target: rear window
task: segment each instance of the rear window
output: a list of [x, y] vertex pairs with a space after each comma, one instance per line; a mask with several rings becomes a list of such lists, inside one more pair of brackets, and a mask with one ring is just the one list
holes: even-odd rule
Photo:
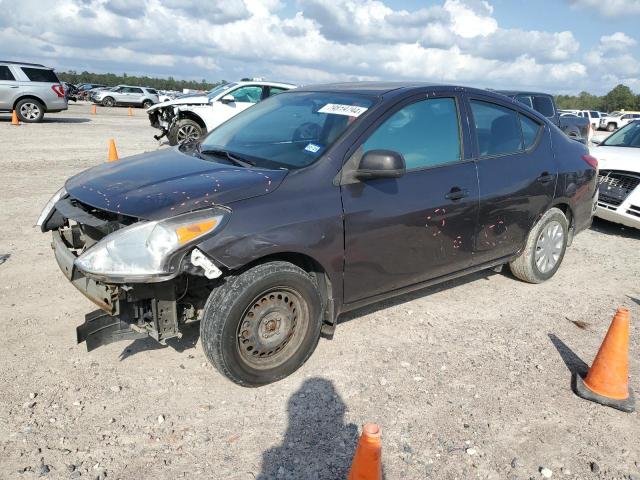
[[552, 99], [547, 96], [533, 96], [533, 108], [540, 113], [546, 117], [553, 117], [555, 113]]
[[53, 70], [47, 69], [35, 68], [21, 67], [22, 71], [23, 71], [30, 81], [37, 82], [60, 83], [56, 75]]
[[11, 71], [8, 66], [0, 66], [0, 80], [15, 80], [15, 79]]
[[591, 111], [591, 113], [590, 111], [591, 117], [595, 118], [599, 118], [600, 116], [599, 112], [595, 111]]
[[159, 93], [154, 89], [147, 88], [146, 90], [150, 93], [154, 95], [156, 95]]

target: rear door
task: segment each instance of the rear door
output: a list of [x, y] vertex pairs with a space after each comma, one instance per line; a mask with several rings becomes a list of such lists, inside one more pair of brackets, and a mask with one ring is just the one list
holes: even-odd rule
[[349, 163], [358, 161], [354, 156], [360, 156], [370, 150], [381, 149], [393, 150], [404, 156], [407, 170], [403, 177], [397, 178], [366, 180], [342, 186], [345, 237], [344, 284], [345, 303], [351, 303], [467, 268], [472, 262], [473, 237], [478, 209], [478, 184], [475, 164], [465, 153], [464, 115], [460, 115], [460, 102], [455, 94], [437, 96], [421, 96], [406, 100], [395, 106], [374, 123], [351, 151]]
[[474, 134], [480, 192], [480, 206], [475, 245], [474, 264], [480, 264], [513, 254], [523, 246], [529, 231], [536, 221], [549, 207], [554, 197], [558, 171], [549, 139], [550, 132], [545, 124], [508, 104], [495, 99], [472, 95], [468, 100]]
[[144, 94], [142, 89], [137, 87], [128, 87], [126, 90], [126, 99], [123, 101], [129, 104], [142, 104], [142, 99]]
[[20, 89], [20, 87], [14, 75], [9, 66], [4, 65], [0, 65], [0, 110], [9, 110], [13, 108], [13, 102], [16, 97]]

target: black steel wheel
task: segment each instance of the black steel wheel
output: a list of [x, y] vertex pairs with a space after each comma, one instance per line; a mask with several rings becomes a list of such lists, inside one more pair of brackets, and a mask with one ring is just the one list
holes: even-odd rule
[[259, 386], [279, 380], [291, 374], [305, 362], [316, 347], [320, 334], [322, 301], [315, 283], [305, 271], [287, 262], [276, 261], [256, 266], [238, 275], [226, 278], [224, 283], [213, 290], [206, 304], [200, 330], [203, 348], [208, 359], [221, 373], [236, 383], [246, 386]]

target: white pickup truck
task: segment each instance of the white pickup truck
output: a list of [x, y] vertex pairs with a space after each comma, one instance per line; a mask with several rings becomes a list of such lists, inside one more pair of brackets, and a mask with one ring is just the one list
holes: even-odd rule
[[612, 132], [626, 125], [632, 121], [640, 119], [640, 112], [624, 111], [616, 111], [607, 116], [601, 118], [600, 123], [600, 128], [606, 129], [607, 131]]

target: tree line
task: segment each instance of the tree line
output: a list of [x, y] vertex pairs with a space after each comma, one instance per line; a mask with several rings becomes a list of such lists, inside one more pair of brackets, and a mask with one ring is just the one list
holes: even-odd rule
[[584, 91], [577, 96], [563, 95], [556, 96], [556, 101], [558, 108], [564, 109], [593, 110], [607, 112], [611, 112], [619, 110], [640, 110], [640, 95], [636, 95], [627, 85], [619, 84], [604, 96], [596, 96]]
[[121, 75], [110, 73], [101, 74], [84, 71], [80, 73], [72, 70], [65, 72], [56, 72], [60, 80], [73, 84], [90, 83], [103, 84], [109, 86], [124, 84], [149, 87], [162, 90], [174, 90], [181, 91], [185, 88], [195, 90], [209, 90], [226, 81], [210, 83], [203, 79], [201, 81], [185, 80], [178, 80], [171, 77], [165, 78], [161, 78], [145, 76], [132, 76], [125, 73]]

